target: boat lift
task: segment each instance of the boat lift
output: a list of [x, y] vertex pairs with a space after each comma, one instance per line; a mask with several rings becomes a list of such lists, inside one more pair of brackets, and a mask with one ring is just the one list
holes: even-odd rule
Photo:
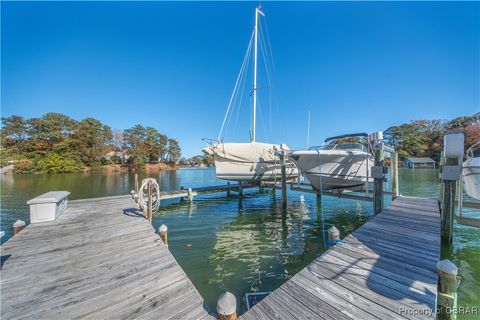
[[[441, 156], [440, 165], [440, 178], [441, 182], [439, 196], [439, 200], [442, 211], [451, 211], [451, 213], [445, 212], [445, 214], [450, 215], [460, 224], [475, 227], [480, 227], [480, 217], [469, 217], [462, 214], [463, 208], [467, 208], [480, 210], [480, 202], [464, 201], [464, 182], [463, 161], [464, 139], [464, 135], [460, 133], [458, 134], [450, 134], [444, 136], [444, 149]], [[457, 212], [454, 212], [455, 206], [457, 206]], [[471, 152], [471, 147], [467, 152], [467, 154]], [[455, 187], [449, 185], [455, 183]], [[480, 144], [478, 141], [474, 146]], [[447, 203], [451, 200], [451, 204]], [[477, 213], [480, 215], [480, 211]]]

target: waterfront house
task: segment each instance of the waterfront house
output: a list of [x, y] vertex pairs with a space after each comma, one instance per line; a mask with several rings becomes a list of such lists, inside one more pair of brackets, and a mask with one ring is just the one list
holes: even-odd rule
[[434, 168], [436, 167], [436, 163], [433, 159], [426, 157], [409, 157], [411, 158], [407, 158], [404, 162], [404, 167], [413, 168]]

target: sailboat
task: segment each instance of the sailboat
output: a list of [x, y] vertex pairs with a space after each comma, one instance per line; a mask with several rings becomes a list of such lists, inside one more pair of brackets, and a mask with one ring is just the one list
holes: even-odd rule
[[[374, 164], [374, 160], [371, 148], [368, 142], [368, 135], [365, 133], [355, 133], [327, 138], [322, 146], [312, 147], [307, 150], [299, 150], [291, 152], [289, 156], [297, 165], [314, 188], [318, 190], [347, 189], [345, 188], [362, 188], [366, 182], [373, 181], [370, 176], [371, 168]], [[367, 142], [366, 146], [356, 141], [358, 137], [363, 137]], [[344, 142], [350, 140], [350, 142]]]
[[[255, 24], [252, 36], [254, 40], [253, 90], [253, 114], [251, 138], [251, 142], [242, 142], [238, 143], [232, 142], [227, 143], [220, 140], [222, 131], [234, 96], [238, 87], [239, 80], [241, 76], [245, 71], [246, 63], [251, 47], [251, 40], [236, 82], [234, 90], [227, 109], [219, 136], [216, 141], [207, 141], [208, 145], [204, 150], [207, 154], [213, 155], [215, 163], [216, 174], [219, 179], [253, 182], [258, 182], [268, 180], [273, 180], [280, 176], [281, 172], [280, 166], [281, 164], [279, 153], [288, 151], [289, 149], [285, 144], [275, 144], [259, 142], [256, 139], [257, 94], [258, 89], [257, 84], [257, 68], [258, 36], [259, 16], [265, 16], [261, 8], [256, 8], [255, 13]], [[287, 178], [292, 178], [297, 176], [298, 171], [293, 163], [287, 160], [286, 167], [286, 172]]]
[[467, 194], [473, 198], [480, 200], [480, 140], [467, 150], [467, 158], [463, 164], [462, 177], [464, 185], [464, 189]]

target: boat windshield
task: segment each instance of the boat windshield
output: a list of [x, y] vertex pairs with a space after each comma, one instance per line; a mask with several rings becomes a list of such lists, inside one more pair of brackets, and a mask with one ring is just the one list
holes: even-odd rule
[[368, 149], [363, 145], [359, 143], [342, 143], [338, 144], [334, 143], [330, 143], [320, 146], [315, 146], [308, 148], [311, 150], [360, 150], [368, 153]]

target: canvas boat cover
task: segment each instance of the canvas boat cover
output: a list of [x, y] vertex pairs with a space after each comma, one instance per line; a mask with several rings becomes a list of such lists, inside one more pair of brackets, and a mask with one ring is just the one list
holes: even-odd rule
[[[277, 144], [271, 144], [258, 142], [238, 143], [226, 143], [218, 142], [206, 148], [205, 151], [216, 156], [238, 162], [258, 162], [259, 160], [264, 161], [275, 161], [276, 157], [274, 148], [281, 151], [281, 145]], [[286, 150], [290, 150], [284, 144], [283, 149]]]

